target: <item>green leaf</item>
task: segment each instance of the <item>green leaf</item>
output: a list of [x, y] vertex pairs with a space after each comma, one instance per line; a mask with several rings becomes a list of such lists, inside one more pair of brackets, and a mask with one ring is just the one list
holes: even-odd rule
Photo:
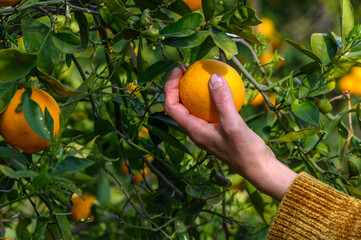
[[219, 186], [226, 187], [228, 187], [232, 185], [231, 181], [224, 176], [219, 172], [217, 170], [213, 169], [210, 175], [210, 182], [215, 184]]
[[16, 91], [17, 87], [17, 83], [15, 82], [0, 82], [0, 113], [2, 113], [6, 108], [10, 102]]
[[158, 128], [147, 124], [143, 124], [149, 131], [157, 137], [161, 139], [171, 145], [186, 153], [191, 154], [191, 153], [186, 146], [185, 146], [175, 138], [162, 130]]
[[67, 218], [68, 217], [64, 215], [60, 215], [56, 214], [57, 213], [61, 213], [63, 212], [59, 210], [55, 212], [55, 219], [61, 235], [63, 239], [70, 240], [72, 240], [71, 226]]
[[200, 45], [209, 35], [211, 33], [208, 31], [197, 31], [197, 32], [187, 37], [182, 37], [178, 38], [174, 37], [172, 38], [168, 38], [162, 42], [166, 45], [168, 45], [173, 47], [184, 48], [193, 48]]
[[325, 130], [326, 128], [327, 132], [331, 132], [339, 123], [339, 122], [343, 123], [341, 121], [343, 117], [347, 115], [348, 113], [353, 112], [356, 110], [354, 109], [349, 109], [345, 108], [335, 116], [333, 120], [329, 121], [325, 127]]
[[19, 79], [23, 77], [27, 74], [36, 66], [37, 60], [37, 56], [34, 54], [22, 53], [15, 49], [2, 49], [0, 52], [0, 81], [14, 81]]
[[[191, 13], [191, 9], [189, 7], [184, 1], [180, 0], [174, 0], [176, 1], [171, 1], [171, 3], [168, 7], [168, 9], [182, 16], [184, 16], [190, 13]], [[143, 0], [138, 0], [141, 1], [146, 2]]]
[[292, 102], [291, 107], [291, 109], [294, 114], [300, 119], [306, 122], [313, 124], [318, 125], [319, 119], [319, 111], [316, 105], [311, 102], [307, 100], [303, 100], [303, 101], [296, 99]]
[[286, 38], [286, 42], [307, 56], [311, 58], [320, 63], [322, 63], [321, 59], [316, 55], [312, 52], [308, 50], [302, 45], [291, 40], [287, 39]]
[[250, 183], [248, 181], [244, 181], [244, 184], [247, 192], [254, 207], [259, 215], [266, 224], [270, 224], [266, 221], [264, 214], [265, 214], [265, 204], [260, 192]]
[[37, 66], [47, 73], [51, 73], [56, 65], [60, 62], [61, 58], [61, 53], [55, 46], [50, 36], [51, 31], [50, 27], [44, 24], [39, 21], [29, 17], [30, 18], [24, 18], [21, 20], [21, 24], [24, 42], [25, 48], [28, 53], [38, 53], [38, 59]]
[[8, 147], [0, 147], [0, 159], [13, 159], [10, 163], [11, 166], [16, 169], [21, 170], [26, 170], [26, 166], [28, 162], [27, 158], [21, 153], [19, 151], [15, 151], [15, 154], [13, 154], [13, 149]]
[[45, 87], [47, 89], [56, 95], [60, 97], [70, 97], [75, 95], [79, 93], [80, 92], [74, 91], [66, 87], [60, 82], [56, 79], [44, 72], [40, 69], [38, 67], [37, 72], [37, 76], [39, 80]]
[[106, 203], [110, 202], [111, 197], [110, 196], [110, 192], [111, 192], [110, 188], [110, 184], [107, 176], [105, 172], [106, 171], [100, 171], [100, 174], [98, 174], [99, 177], [97, 187], [97, 200], [102, 203]]
[[84, 13], [80, 11], [74, 11], [75, 18], [78, 23], [80, 31], [80, 41], [81, 41], [80, 46], [78, 49], [78, 53], [87, 49], [90, 33], [87, 19]]
[[30, 239], [33, 240], [40, 240], [44, 239], [44, 237], [48, 221], [48, 219], [43, 217], [37, 217], [36, 225], [32, 235]]
[[93, 176], [90, 176], [84, 173], [80, 172], [70, 173], [68, 172], [62, 175], [61, 175], [70, 180], [75, 184], [84, 184], [90, 182], [92, 179], [93, 181]]
[[15, 230], [16, 230], [16, 234], [18, 239], [29, 239], [30, 235], [30, 234], [27, 228], [31, 223], [31, 219], [27, 218], [24, 219], [18, 223]]
[[121, 2], [116, 0], [91, 0], [91, 2], [93, 2], [99, 6], [105, 5], [114, 16], [121, 19], [121, 20], [126, 22], [128, 18], [132, 16], [133, 14], [127, 10]]
[[[159, 6], [154, 2], [150, 1], [138, 0], [134, 0], [135, 4], [136, 2], [137, 7], [141, 9], [142, 11], [142, 12], [146, 9], [150, 9], [152, 10], [157, 8]], [[184, 4], [187, 6], [185, 3]]]
[[201, 14], [197, 13], [192, 13], [190, 14], [185, 16], [180, 19], [176, 22], [172, 23], [168, 25], [160, 31], [160, 36], [169, 37], [184, 37], [189, 36], [195, 33], [195, 30], [203, 24], [203, 18]]
[[53, 173], [54, 174], [64, 174], [68, 172], [73, 173], [80, 171], [94, 164], [94, 162], [89, 160], [80, 158], [72, 157], [67, 157], [60, 163], [59, 164]]
[[361, 190], [357, 188], [344, 184], [342, 185], [346, 188], [350, 195], [359, 199], [361, 199]]
[[191, 63], [192, 65], [192, 63], [201, 59], [207, 55], [212, 49], [212, 48], [216, 46], [214, 42], [212, 37], [208, 36], [204, 42], [199, 46], [195, 48], [192, 49], [192, 53], [194, 57], [192, 58]]
[[75, 109], [79, 101], [86, 95], [87, 95], [87, 91], [92, 84], [93, 84], [96, 79], [95, 75], [93, 72], [87, 79], [87, 80], [82, 83], [76, 90], [80, 93], [72, 97], [70, 97], [66, 103], [67, 104], [66, 106], [62, 108], [62, 115], [64, 119], [68, 119], [68, 118], [70, 115]]
[[234, 13], [230, 20], [230, 23], [233, 23], [234, 25], [241, 26], [255, 26], [261, 23], [262, 23], [256, 16], [256, 11], [253, 9], [249, 7], [239, 5], [239, 6]]
[[342, 43], [344, 44], [346, 43], [346, 39], [353, 28], [354, 26], [354, 13], [352, 5], [350, 0], [340, 0], [340, 17], [341, 29]]
[[311, 37], [311, 47], [313, 51], [321, 60], [323, 64], [323, 65], [327, 66], [333, 59], [336, 55], [337, 51], [337, 45], [329, 38], [327, 34], [318, 33], [314, 33]]
[[159, 121], [180, 132], [183, 133], [184, 133], [183, 129], [171, 118], [163, 112], [158, 113], [160, 114], [153, 114], [149, 116], [148, 122], [150, 122], [151, 119], [156, 119], [154, 120]]
[[306, 138], [306, 137], [311, 136], [320, 132], [322, 130], [315, 128], [309, 128], [307, 129], [302, 129], [297, 131], [291, 132], [279, 138], [269, 140], [269, 142], [290, 142], [295, 141]]
[[174, 61], [166, 60], [164, 61], [159, 61], [148, 67], [139, 77], [139, 84], [141, 84], [149, 81], [155, 78], [166, 71], [173, 63], [174, 65]]
[[0, 165], [0, 171], [6, 176], [13, 179], [20, 178], [26, 178], [33, 177], [37, 176], [37, 173], [33, 171], [29, 170], [28, 171], [24, 170], [21, 170], [15, 171], [8, 167], [3, 165]]
[[56, 48], [57, 48], [62, 52], [67, 54], [71, 54], [75, 52], [78, 48], [80, 45], [80, 39], [74, 34], [67, 31], [62, 32], [61, 30], [60, 32], [54, 33], [53, 33], [51, 37], [54, 44]]
[[199, 186], [195, 185], [190, 185], [190, 184], [186, 186], [186, 190], [187, 194], [195, 198], [206, 200], [210, 198], [213, 198], [217, 196], [222, 192], [220, 187], [216, 186], [203, 185]]
[[358, 168], [355, 163], [349, 160], [348, 161], [348, 169], [349, 177], [359, 176], [358, 175], [360, 174]]
[[227, 31], [228, 33], [232, 33], [246, 40], [251, 42], [252, 43], [259, 45], [263, 45], [253, 33], [253, 32], [246, 28], [241, 28], [237, 26], [233, 25], [223, 25], [222, 23], [222, 27], [224, 27]]
[[109, 133], [115, 130], [113, 126], [109, 120], [103, 119], [99, 119], [95, 121], [94, 126], [94, 134], [102, 136], [104, 136]]
[[211, 36], [213, 38], [214, 42], [218, 47], [224, 51], [228, 60], [230, 60], [233, 56], [238, 54], [238, 49], [236, 43], [224, 32], [212, 27]]
[[27, 89], [23, 94], [24, 99], [23, 102], [23, 113], [26, 120], [28, 124], [35, 133], [42, 138], [48, 141], [51, 141], [51, 138], [49, 130], [47, 129], [44, 115], [39, 105], [34, 101], [30, 98], [28, 91], [29, 91], [30, 93], [31, 89]]
[[64, 192], [60, 189], [57, 189], [53, 188], [52, 190], [51, 188], [49, 192], [53, 195], [54, 198], [64, 205], [68, 207], [71, 207], [71, 205], [68, 198]]
[[123, 37], [123, 33], [121, 32], [116, 35], [111, 39], [110, 44], [112, 51], [116, 53], [120, 53], [124, 51], [126, 48], [130, 46], [131, 40], [125, 40]]
[[202, 0], [202, 3], [203, 13], [207, 22], [213, 18], [215, 11], [216, 6], [215, 5], [215, 0]]

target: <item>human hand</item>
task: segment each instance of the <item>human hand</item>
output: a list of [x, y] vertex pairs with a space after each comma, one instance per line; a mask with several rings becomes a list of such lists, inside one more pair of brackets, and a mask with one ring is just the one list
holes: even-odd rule
[[179, 92], [179, 81], [185, 71], [184, 67], [174, 69], [165, 86], [165, 110], [179, 125], [196, 145], [214, 155], [228, 165], [231, 169], [247, 179], [257, 188], [261, 191], [279, 200], [281, 199], [297, 174], [277, 160], [270, 148], [266, 145], [262, 139], [249, 128], [237, 111], [234, 105], [232, 94], [227, 82], [221, 74], [213, 74], [210, 79], [210, 90], [216, 107], [219, 113], [220, 119], [220, 123], [209, 123], [191, 114], [185, 106], [180, 103]]

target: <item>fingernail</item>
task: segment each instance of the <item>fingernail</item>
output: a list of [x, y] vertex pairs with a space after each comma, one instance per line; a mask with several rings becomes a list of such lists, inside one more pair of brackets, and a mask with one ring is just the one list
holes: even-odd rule
[[217, 73], [215, 74], [213, 74], [210, 79], [210, 87], [214, 89], [218, 88], [223, 86], [224, 84], [223, 76], [221, 74]]

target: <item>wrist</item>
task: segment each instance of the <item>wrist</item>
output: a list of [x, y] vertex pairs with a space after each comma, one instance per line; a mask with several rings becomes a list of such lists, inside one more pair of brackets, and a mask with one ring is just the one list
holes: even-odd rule
[[297, 174], [280, 161], [272, 154], [269, 158], [260, 160], [258, 164], [257, 163], [258, 167], [248, 171], [245, 175], [245, 178], [254, 185], [257, 189], [263, 193], [268, 195], [280, 201], [283, 197], [294, 180], [297, 176]]

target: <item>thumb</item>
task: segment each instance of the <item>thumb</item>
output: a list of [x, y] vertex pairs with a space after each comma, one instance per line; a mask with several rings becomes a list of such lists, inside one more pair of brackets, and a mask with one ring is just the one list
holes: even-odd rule
[[230, 88], [227, 82], [223, 76], [222, 74], [216, 73], [211, 76], [209, 82], [211, 94], [216, 107], [218, 111], [221, 123], [223, 122], [224, 123], [231, 119], [235, 116], [234, 114], [238, 115], [238, 113], [235, 107], [232, 93]]

